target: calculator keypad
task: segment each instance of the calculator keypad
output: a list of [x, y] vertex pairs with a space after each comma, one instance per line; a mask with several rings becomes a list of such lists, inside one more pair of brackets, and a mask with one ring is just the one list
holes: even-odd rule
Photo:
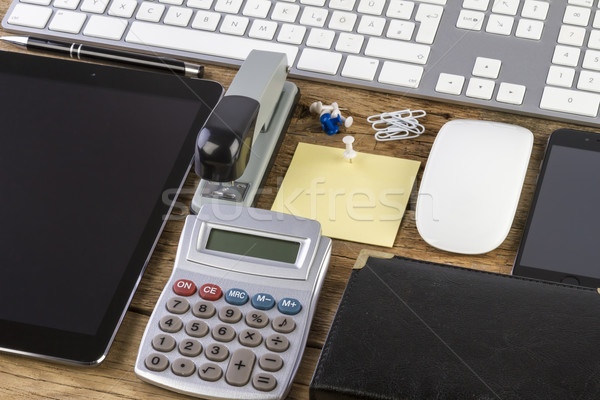
[[263, 292], [252, 294], [241, 288], [232, 288], [224, 291], [217, 285], [208, 282], [198, 286], [191, 280], [179, 279], [174, 284], [164, 306], [164, 314], [158, 321], [159, 332], [151, 339], [152, 353], [146, 357], [144, 364], [151, 371], [165, 373], [169, 370], [177, 376], [209, 382], [225, 381], [229, 385], [237, 387], [251, 385], [254, 389], [266, 392], [273, 391], [277, 386], [277, 378], [284, 366], [284, 359], [280, 356], [290, 348], [290, 341], [286, 335], [292, 333], [297, 327], [293, 317], [303, 309], [301, 303], [293, 298], [284, 298], [277, 301], [271, 294]]

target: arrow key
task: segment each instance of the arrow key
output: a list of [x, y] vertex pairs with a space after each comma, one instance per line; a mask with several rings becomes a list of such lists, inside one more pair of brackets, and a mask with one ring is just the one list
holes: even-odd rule
[[503, 82], [499, 84], [499, 89], [497, 95], [497, 101], [504, 103], [519, 105], [523, 103], [524, 95], [525, 97], [526, 88], [525, 86]]

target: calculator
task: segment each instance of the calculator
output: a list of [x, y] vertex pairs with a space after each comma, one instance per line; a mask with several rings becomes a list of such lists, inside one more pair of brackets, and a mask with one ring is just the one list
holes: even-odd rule
[[147, 324], [139, 349], [134, 372], [141, 380], [181, 393], [207, 399], [284, 399], [289, 391], [303, 354], [312, 320], [331, 254], [331, 239], [321, 236], [321, 225], [316, 221], [271, 211], [233, 205], [205, 204], [196, 216], [187, 216], [183, 229], [172, 273]]

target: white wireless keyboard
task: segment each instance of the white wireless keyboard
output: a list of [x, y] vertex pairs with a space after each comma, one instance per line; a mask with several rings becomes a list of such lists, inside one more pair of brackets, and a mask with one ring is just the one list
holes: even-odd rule
[[600, 18], [597, 0], [542, 1], [538, 0], [289, 0], [282, 1], [252, 0], [14, 0], [1, 25], [11, 32], [231, 65], [240, 65], [252, 48], [286, 53], [292, 76], [419, 97], [473, 105], [536, 116], [597, 126], [600, 101]]

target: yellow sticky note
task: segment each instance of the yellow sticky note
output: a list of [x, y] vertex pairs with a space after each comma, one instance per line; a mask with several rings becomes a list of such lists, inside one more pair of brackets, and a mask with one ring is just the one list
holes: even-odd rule
[[344, 149], [300, 143], [297, 148], [291, 163], [273, 204], [272, 210], [317, 220], [321, 223], [323, 235], [334, 238], [383, 246], [392, 247], [400, 225], [420, 164], [416, 161], [357, 152], [356, 156], [351, 162], [343, 157]]

